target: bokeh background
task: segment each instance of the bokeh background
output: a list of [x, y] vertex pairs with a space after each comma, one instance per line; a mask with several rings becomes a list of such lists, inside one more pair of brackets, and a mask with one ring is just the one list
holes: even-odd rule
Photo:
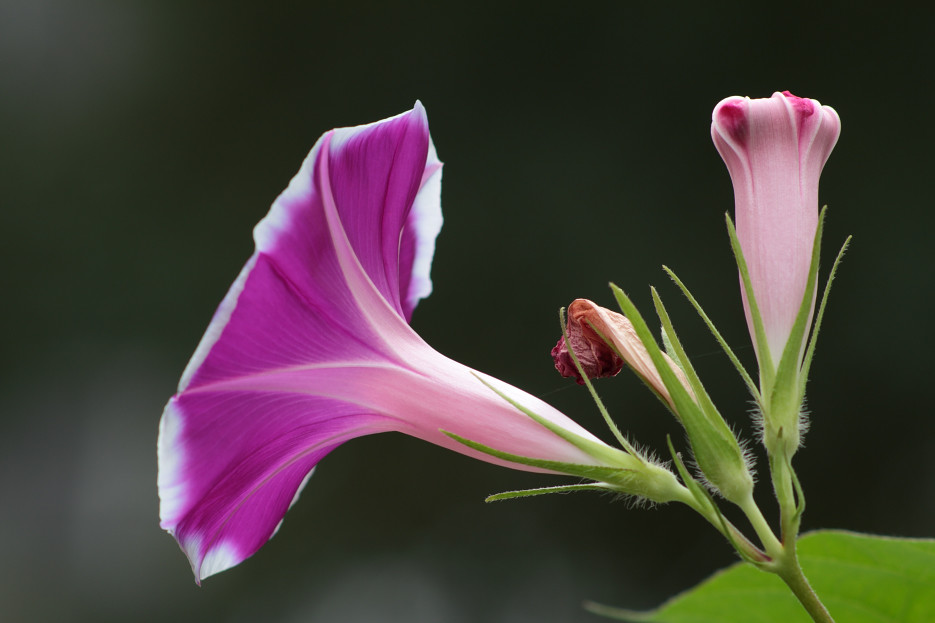
[[[588, 494], [484, 505], [487, 493], [553, 483], [552, 479], [492, 467], [395, 434], [362, 439], [340, 448], [325, 460], [278, 535], [251, 560], [196, 587], [174, 540], [158, 529], [155, 441], [160, 413], [220, 299], [252, 250], [251, 231], [322, 131], [381, 119], [424, 102], [444, 169], [445, 222], [433, 270], [436, 292], [415, 312], [414, 327], [441, 352], [544, 397], [599, 434], [605, 429], [583, 389], [555, 374], [548, 354], [558, 335], [557, 308], [582, 295], [611, 306], [607, 283], [613, 279], [649, 312], [648, 284], [658, 285], [706, 382], [728, 419], [750, 436], [745, 389], [694, 313], [659, 268], [663, 262], [679, 272], [748, 363], [752, 361], [722, 216], [733, 204], [729, 177], [709, 139], [710, 110], [728, 94], [766, 97], [784, 88], [837, 108], [844, 130], [822, 178], [821, 202], [830, 204], [824, 267], [848, 233], [855, 239], [834, 290], [808, 394], [814, 424], [797, 461], [809, 497], [805, 528], [831, 527], [906, 536], [935, 536], [935, 429], [931, 409], [933, 165], [932, 17], [899, 9], [861, 10], [858, 3], [744, 6], [728, 3], [534, 2], [408, 3], [360, 2], [157, 2], [2, 0], [0, 6], [0, 313], [3, 323], [0, 369], [0, 617], [3, 621], [588, 622], [582, 600], [648, 608], [734, 561], [728, 546], [701, 520], [682, 508], [636, 509]], [[662, 450], [667, 433], [685, 447], [678, 426], [634, 378], [624, 375], [598, 384], [619, 422], [639, 442]]]

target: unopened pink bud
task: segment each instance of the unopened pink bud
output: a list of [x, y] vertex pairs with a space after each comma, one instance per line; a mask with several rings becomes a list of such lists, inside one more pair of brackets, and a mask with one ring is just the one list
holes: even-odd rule
[[[729, 171], [734, 187], [737, 235], [745, 258], [756, 302], [763, 321], [767, 344], [774, 366], [778, 364], [805, 294], [818, 218], [818, 187], [820, 173], [840, 134], [840, 119], [834, 110], [814, 100], [796, 97], [787, 91], [763, 100], [733, 96], [722, 101], [713, 109], [712, 138]], [[755, 339], [754, 327], [746, 292], [742, 292], [749, 330]], [[762, 347], [757, 344], [758, 356], [762, 356]]]

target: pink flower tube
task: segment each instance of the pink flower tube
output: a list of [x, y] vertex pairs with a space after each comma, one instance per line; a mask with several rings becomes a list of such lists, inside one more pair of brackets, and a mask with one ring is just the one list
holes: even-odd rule
[[476, 372], [434, 351], [407, 324], [418, 301], [431, 293], [430, 266], [442, 220], [440, 204], [441, 166], [431, 141], [424, 109], [419, 103], [412, 111], [374, 124], [330, 131], [317, 142], [300, 170], [254, 231], [256, 249], [219, 307], [162, 416], [158, 445], [161, 526], [176, 538], [190, 561], [197, 581], [232, 566], [252, 555], [273, 535], [318, 462], [339, 444], [358, 436], [387, 431], [402, 432], [474, 457], [520, 469], [534, 469], [496, 458], [460, 444], [440, 431], [447, 431], [505, 453], [550, 461], [597, 466], [599, 461], [518, 410], [479, 379], [561, 428], [611, 453], [616, 452], [555, 409], [516, 388]]
[[[820, 173], [840, 134], [840, 119], [834, 110], [814, 100], [797, 97], [788, 92], [776, 93], [769, 99], [753, 99], [735, 96], [724, 99], [714, 108], [711, 132], [714, 143], [728, 168], [734, 188], [737, 235], [746, 261], [755, 298], [763, 321], [768, 349], [774, 367], [778, 365], [805, 294], [818, 218], [818, 190]], [[749, 331], [757, 342], [746, 292], [742, 292]], [[758, 357], [763, 357], [763, 346], [756, 344]]]

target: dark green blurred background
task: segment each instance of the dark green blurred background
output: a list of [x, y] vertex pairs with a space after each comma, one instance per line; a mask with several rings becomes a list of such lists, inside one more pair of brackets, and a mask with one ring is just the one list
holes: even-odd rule
[[[843, 121], [843, 134], [822, 178], [821, 201], [830, 204], [824, 267], [848, 233], [856, 237], [832, 297], [808, 395], [814, 424], [797, 462], [809, 497], [805, 528], [831, 527], [907, 536], [935, 536], [935, 427], [931, 413], [933, 124], [931, 17], [899, 10], [861, 11], [852, 3], [739, 4], [591, 2], [570, 9], [570, 3], [229, 3], [0, 0], [0, 292], [4, 327], [0, 376], [0, 618], [4, 621], [302, 621], [537, 622], [598, 620], [579, 609], [582, 599], [647, 608], [733, 561], [729, 548], [701, 519], [680, 508], [637, 510], [586, 493], [485, 506], [484, 495], [556, 480], [492, 467], [395, 434], [356, 440], [327, 457], [277, 536], [252, 559], [196, 588], [182, 553], [158, 527], [155, 444], [159, 414], [220, 299], [252, 250], [251, 231], [322, 131], [389, 117], [423, 100], [444, 170], [445, 221], [433, 270], [435, 293], [415, 312], [414, 327], [441, 352], [540, 395], [607, 438], [585, 391], [555, 374], [548, 354], [558, 335], [557, 308], [582, 295], [611, 306], [608, 280], [622, 285], [648, 313], [650, 282], [660, 287], [684, 340], [726, 417], [749, 435], [745, 389], [703, 326], [659, 268], [665, 262], [686, 281], [748, 363], [752, 360], [722, 216], [734, 204], [729, 177], [709, 138], [710, 110], [728, 94], [766, 97], [784, 88], [835, 107]], [[667, 433], [685, 447], [676, 423], [632, 377], [598, 383], [622, 427], [641, 443], [662, 450]]]

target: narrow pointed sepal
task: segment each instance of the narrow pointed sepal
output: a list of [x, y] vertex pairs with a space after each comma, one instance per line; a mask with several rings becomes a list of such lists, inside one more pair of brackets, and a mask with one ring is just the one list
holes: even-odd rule
[[663, 330], [678, 360], [683, 362], [685, 374], [704, 419], [689, 418], [686, 427], [697, 462], [711, 485], [727, 499], [734, 502], [745, 499], [749, 496], [754, 484], [747, 453], [710, 398], [681, 343], [663, 303], [656, 290], [651, 288], [653, 299]]
[[661, 320], [679, 357], [686, 365], [687, 379], [680, 379], [666, 362], [665, 355], [656, 343], [644, 319], [630, 299], [619, 287], [611, 284], [612, 290], [625, 315], [631, 320], [635, 331], [647, 349], [648, 353], [659, 372], [666, 389], [670, 393], [676, 415], [685, 428], [697, 462], [712, 485], [731, 501], [744, 498], [754, 484], [742, 448], [711, 402], [680, 345], [665, 311], [657, 297]]
[[706, 313], [700, 304], [695, 298], [687, 287], [669, 267], [663, 265], [663, 269], [682, 291], [711, 332], [743, 380], [757, 404], [761, 404], [762, 400], [759, 389], [732, 349], [717, 329], [713, 322]]
[[488, 496], [484, 501], [488, 503], [492, 502], [540, 496], [554, 494], [562, 494], [574, 492], [589, 491], [593, 491], [603, 493], [615, 493], [611, 487], [602, 483], [595, 483], [591, 484], [563, 485], [556, 486], [504, 492]]
[[500, 459], [542, 468], [550, 471], [589, 479], [597, 482], [584, 484], [599, 485], [615, 492], [646, 499], [653, 502], [662, 503], [683, 499], [688, 494], [672, 473], [666, 467], [651, 462], [640, 460], [620, 451], [619, 462], [614, 467], [582, 465], [546, 461], [505, 453], [446, 431], [445, 433], [462, 444]]
[[[807, 335], [810, 325], [815, 302], [821, 250], [821, 239], [826, 209], [822, 209], [819, 216], [812, 248], [812, 253], [804, 295], [800, 303], [799, 311], [782, 354], [772, 389], [767, 396], [767, 403], [764, 410], [764, 437], [766, 446], [771, 452], [780, 451], [792, 456], [801, 444], [801, 415], [804, 399], [805, 382], [802, 378], [802, 364]], [[781, 449], [777, 433], [780, 429], [784, 431]]]

